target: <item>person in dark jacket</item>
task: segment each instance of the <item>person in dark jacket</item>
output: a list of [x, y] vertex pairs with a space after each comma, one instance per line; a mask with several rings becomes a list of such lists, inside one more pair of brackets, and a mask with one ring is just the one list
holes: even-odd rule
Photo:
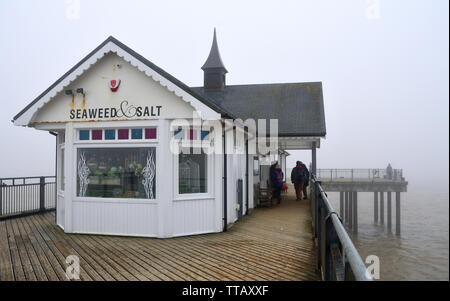
[[[303, 185], [304, 187], [306, 177], [305, 170], [307, 170], [306, 166], [300, 161], [296, 161], [296, 167], [292, 169], [291, 176], [291, 181], [294, 185], [294, 186], [296, 193], [296, 200], [299, 201], [302, 199]], [[309, 179], [309, 174], [308, 177]]]
[[284, 176], [282, 171], [277, 161], [276, 163], [271, 166], [270, 171], [270, 175], [271, 183], [273, 191], [273, 197], [277, 199], [278, 204], [280, 204], [281, 200], [281, 191], [283, 187], [284, 181], [283, 183], [283, 178]]
[[302, 173], [303, 173], [303, 185], [302, 189], [303, 191], [303, 199], [306, 200], [307, 198], [307, 188], [309, 185], [309, 180], [310, 174], [308, 169], [304, 163], [300, 161], [301, 164], [303, 169]]

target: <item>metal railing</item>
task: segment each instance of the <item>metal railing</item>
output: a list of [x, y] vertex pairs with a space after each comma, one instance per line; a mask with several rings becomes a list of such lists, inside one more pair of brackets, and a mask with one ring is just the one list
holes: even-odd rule
[[317, 180], [316, 176], [312, 174], [311, 181], [311, 211], [315, 238], [317, 239], [318, 247], [317, 266], [322, 276], [322, 280], [336, 280], [340, 281], [347, 280], [368, 281], [372, 280], [370, 276], [366, 274], [366, 267], [348, 234], [345, 229], [338, 214], [334, 210], [321, 186], [321, 182]]
[[317, 169], [316, 175], [318, 179], [322, 179], [328, 181], [343, 180], [343, 179], [352, 181], [355, 180], [370, 180], [374, 181], [378, 180], [397, 181], [405, 181], [402, 169], [393, 169], [389, 171], [386, 169]]
[[38, 177], [27, 177], [5, 178], [0, 178], [0, 218], [24, 215], [37, 212], [41, 212], [55, 209], [56, 199], [56, 180], [55, 176], [42, 176]]

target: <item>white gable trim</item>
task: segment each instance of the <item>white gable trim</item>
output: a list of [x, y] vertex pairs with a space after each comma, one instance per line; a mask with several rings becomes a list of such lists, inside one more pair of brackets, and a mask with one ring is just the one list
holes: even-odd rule
[[121, 48], [113, 42], [109, 41], [99, 50], [90, 57], [77, 68], [43, 96], [34, 104], [14, 121], [14, 125], [23, 126], [29, 126], [32, 122], [38, 111], [54, 97], [63, 90], [93, 65], [100, 59], [110, 52], [115, 53], [140, 71], [143, 72], [168, 90], [188, 103], [196, 110], [201, 112], [203, 119], [221, 119], [221, 114], [212, 109], [194, 97], [166, 78], [161, 75], [126, 51]]

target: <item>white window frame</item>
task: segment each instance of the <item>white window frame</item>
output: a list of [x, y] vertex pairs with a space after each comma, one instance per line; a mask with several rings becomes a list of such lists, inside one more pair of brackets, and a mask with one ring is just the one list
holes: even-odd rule
[[[208, 154], [205, 153], [207, 160], [207, 192], [201, 193], [189, 193], [179, 194], [179, 154], [173, 154], [174, 162], [173, 180], [174, 186], [174, 201], [193, 200], [205, 199], [209, 199], [214, 198], [214, 153]], [[201, 140], [191, 140], [190, 149], [197, 148], [202, 148]], [[181, 141], [179, 145], [180, 153], [182, 148]]]
[[[128, 143], [99, 143], [104, 140], [94, 140], [98, 143], [92, 143], [87, 144], [78, 142], [74, 143], [73, 156], [75, 159], [72, 166], [74, 175], [72, 179], [72, 187], [74, 187], [72, 195], [74, 201], [81, 202], [93, 202], [100, 203], [98, 202], [109, 203], [134, 203], [139, 204], [143, 203], [148, 204], [156, 204], [160, 198], [160, 194], [158, 182], [158, 173], [159, 169], [158, 167], [159, 163], [157, 159], [160, 146], [159, 147], [159, 143], [155, 142], [146, 141], [145, 145], [140, 142], [138, 144], [134, 143], [130, 140], [124, 140]], [[113, 198], [91, 197], [83, 197], [77, 196], [78, 187], [77, 184], [77, 179], [78, 149], [91, 148], [95, 149], [96, 148], [150, 148], [155, 147], [156, 168], [155, 183], [155, 199], [135, 198]]]
[[[98, 143], [111, 144], [115, 144], [138, 143], [136, 144], [158, 143], [159, 141], [159, 127], [154, 125], [144, 126], [126, 126], [108, 127], [92, 128], [94, 127], [83, 128], [81, 127], [76, 129], [74, 143], [79, 144], [94, 144]], [[145, 128], [156, 128], [156, 139], [145, 139]], [[131, 129], [142, 129], [143, 133], [142, 139], [131, 139]], [[103, 130], [103, 140], [92, 140], [92, 130]], [[118, 139], [118, 129], [128, 129], [129, 132], [128, 139]], [[114, 140], [106, 140], [105, 137], [104, 130], [115, 130], [116, 134]], [[80, 130], [89, 130], [89, 140], [79, 140], [79, 134]]]

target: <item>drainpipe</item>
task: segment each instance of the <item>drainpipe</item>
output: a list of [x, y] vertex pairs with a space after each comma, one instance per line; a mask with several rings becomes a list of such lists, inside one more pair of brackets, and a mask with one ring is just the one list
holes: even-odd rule
[[246, 170], [245, 175], [246, 179], [246, 214], [244, 215], [248, 215], [249, 205], [249, 170], [248, 163], [249, 165], [248, 158], [248, 136], [247, 139], [245, 143], [245, 147], [246, 161], [245, 159], [246, 165]]
[[224, 149], [223, 156], [223, 163], [224, 165], [223, 172], [223, 219], [224, 223], [223, 228], [223, 232], [227, 232], [227, 163], [226, 144], [226, 140], [225, 136], [226, 134], [225, 129], [225, 125], [224, 123], [223, 140], [223, 151]]

